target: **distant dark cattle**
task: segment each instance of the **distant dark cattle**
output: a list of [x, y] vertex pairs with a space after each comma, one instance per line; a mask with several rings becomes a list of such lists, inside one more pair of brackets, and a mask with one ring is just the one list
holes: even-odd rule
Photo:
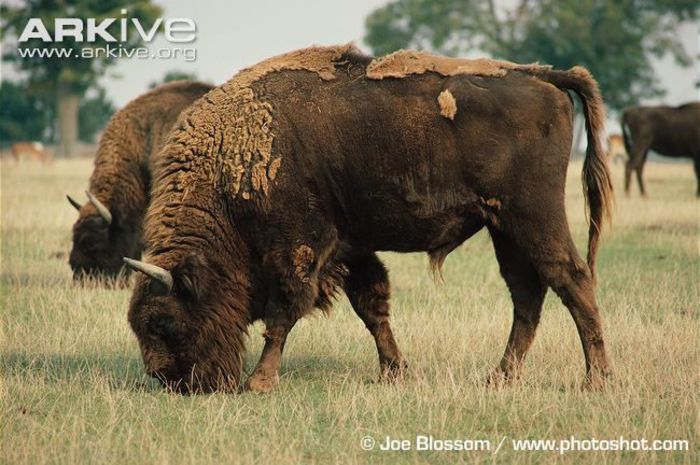
[[700, 196], [700, 102], [693, 102], [676, 107], [661, 106], [657, 107], [634, 107], [626, 109], [623, 113], [621, 122], [625, 145], [629, 156], [625, 171], [625, 193], [629, 194], [631, 174], [635, 172], [642, 196], [646, 195], [642, 174], [648, 151], [652, 150], [660, 155], [675, 158], [689, 158], [693, 160], [698, 183], [696, 195]]
[[[387, 271], [374, 251], [427, 252], [436, 269], [457, 246], [485, 227], [490, 231], [502, 275], [510, 290], [514, 306], [514, 321], [503, 359], [489, 379], [498, 382], [514, 379], [534, 338], [547, 288], [553, 288], [568, 308], [577, 327], [585, 356], [587, 386], [599, 389], [610, 372], [594, 290], [593, 269], [600, 232], [612, 195], [603, 144], [604, 107], [595, 81], [583, 67], [559, 72], [548, 67], [489, 60], [466, 60], [406, 51], [372, 59], [350, 46], [306, 49], [275, 57], [240, 72], [183, 113], [159, 157], [154, 177], [151, 203], [144, 222], [147, 261], [125, 260], [139, 272], [128, 318], [137, 337], [148, 373], [181, 393], [237, 389], [241, 380], [247, 326], [257, 319], [266, 322], [265, 344], [260, 361], [244, 385], [248, 390], [267, 391], [276, 387], [283, 346], [296, 321], [317, 307], [328, 309], [334, 290], [341, 287], [375, 340], [383, 378], [401, 377], [405, 364], [389, 322], [389, 283]], [[588, 264], [580, 258], [571, 237], [565, 211], [565, 186], [572, 142], [573, 105], [567, 89], [578, 93], [583, 103], [589, 146], [583, 166], [584, 192], [590, 211]], [[426, 322], [439, 309], [425, 308]]]

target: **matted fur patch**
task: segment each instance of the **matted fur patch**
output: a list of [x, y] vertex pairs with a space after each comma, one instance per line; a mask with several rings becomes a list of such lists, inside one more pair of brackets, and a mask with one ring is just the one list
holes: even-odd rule
[[[195, 163], [214, 164], [208, 171], [212, 181], [236, 197], [248, 200], [259, 194], [266, 195], [282, 164], [281, 154], [271, 152], [274, 136], [272, 132], [273, 108], [264, 95], [255, 95], [252, 85], [267, 74], [288, 70], [304, 70], [315, 73], [323, 80], [335, 80], [335, 65], [345, 53], [361, 53], [351, 44], [332, 47], [313, 47], [273, 57], [241, 71], [226, 83], [212, 91], [189, 112], [187, 120], [196, 121], [196, 136], [183, 136], [180, 142], [187, 146], [197, 146], [199, 151], [210, 156]], [[179, 183], [185, 191], [193, 171], [183, 171]]]
[[453, 121], [457, 111], [457, 105], [456, 100], [452, 94], [449, 89], [445, 89], [444, 91], [440, 93], [437, 100], [440, 108], [440, 115]]
[[510, 70], [531, 71], [541, 69], [548, 69], [552, 67], [535, 64], [529, 64], [523, 65], [507, 61], [482, 58], [476, 59], [466, 59], [441, 56], [428, 53], [408, 50], [400, 50], [387, 56], [376, 58], [367, 66], [366, 74], [368, 78], [381, 80], [388, 77], [403, 78], [410, 75], [423, 74], [427, 72], [432, 72], [447, 76], [453, 76], [463, 74], [486, 76], [503, 76]]

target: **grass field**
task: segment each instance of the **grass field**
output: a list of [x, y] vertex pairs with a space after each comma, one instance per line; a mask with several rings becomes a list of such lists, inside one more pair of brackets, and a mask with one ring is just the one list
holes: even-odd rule
[[[405, 383], [393, 386], [375, 383], [379, 368], [373, 341], [344, 298], [338, 302], [331, 317], [312, 317], [296, 325], [286, 348], [279, 390], [269, 395], [214, 395], [183, 397], [166, 393], [144, 375], [136, 341], [126, 321], [129, 290], [85, 289], [72, 285], [67, 259], [76, 212], [64, 199], [67, 192], [82, 197], [92, 165], [87, 160], [57, 161], [50, 167], [36, 165], [2, 166], [2, 446], [0, 464], [86, 463], [161, 464], [246, 463], [496, 463], [537, 464], [700, 463], [698, 450], [700, 373], [700, 203], [696, 199], [692, 166], [649, 163], [645, 171], [650, 199], [617, 197], [615, 222], [604, 238], [599, 261], [599, 301], [616, 378], [603, 393], [582, 393], [583, 357], [573, 321], [556, 296], [548, 295], [539, 332], [528, 358], [521, 382], [499, 390], [485, 388], [484, 379], [501, 357], [511, 324], [511, 301], [498, 270], [488, 235], [483, 231], [452, 254], [444, 264], [445, 283], [433, 284], [424, 255], [383, 254], [392, 278], [395, 335], [411, 367]], [[578, 439], [686, 439], [690, 445], [687, 452], [515, 452], [512, 439], [566, 439], [572, 436]], [[453, 452], [366, 452], [359, 446], [362, 437], [413, 439], [419, 433], [436, 437], [491, 440], [491, 451]], [[586, 231], [579, 178], [581, 163], [572, 163], [567, 191], [569, 220], [581, 252], [584, 248]], [[251, 327], [247, 369], [251, 370], [262, 346], [262, 326]], [[613, 174], [620, 190], [621, 167], [615, 166]]]

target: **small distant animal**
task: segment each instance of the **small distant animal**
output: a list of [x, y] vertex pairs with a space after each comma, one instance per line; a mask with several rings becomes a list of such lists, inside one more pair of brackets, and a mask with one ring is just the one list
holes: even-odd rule
[[649, 107], [638, 106], [626, 109], [623, 113], [621, 123], [626, 151], [629, 155], [625, 171], [625, 193], [629, 195], [631, 176], [632, 172], [635, 172], [641, 194], [646, 197], [646, 191], [642, 176], [645, 161], [649, 150], [653, 150], [660, 155], [673, 158], [689, 158], [693, 160], [698, 183], [696, 195], [700, 198], [700, 102], [692, 102], [676, 107], [665, 106]]
[[608, 147], [607, 156], [610, 161], [617, 163], [620, 161], [624, 162], [627, 158], [627, 153], [624, 146], [624, 139], [622, 135], [618, 134], [613, 134], [608, 137]]
[[52, 159], [52, 153], [44, 147], [44, 145], [40, 142], [19, 142], [13, 144], [10, 149], [12, 157], [16, 163], [19, 162], [20, 158], [31, 159], [47, 164], [51, 163]]

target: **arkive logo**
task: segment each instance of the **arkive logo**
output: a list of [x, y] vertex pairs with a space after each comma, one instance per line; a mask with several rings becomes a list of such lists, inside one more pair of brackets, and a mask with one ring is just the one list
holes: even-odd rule
[[[85, 19], [68, 17], [54, 18], [54, 37], [49, 31], [41, 18], [30, 18], [20, 36], [18, 42], [23, 43], [33, 39], [40, 39], [44, 42], [63, 42], [67, 39], [71, 39], [76, 42], [95, 42], [98, 38], [108, 43], [127, 42], [132, 36], [134, 29], [143, 42], [150, 43], [155, 37], [161, 26], [166, 40], [172, 43], [186, 43], [193, 42], [196, 38], [196, 23], [190, 18], [157, 18], [150, 27], [143, 25], [138, 18], [128, 18], [126, 9], [121, 9], [121, 18], [105, 18], [98, 22], [94, 17]], [[119, 28], [115, 34], [115, 27]], [[108, 29], [112, 29], [111, 33]]]

